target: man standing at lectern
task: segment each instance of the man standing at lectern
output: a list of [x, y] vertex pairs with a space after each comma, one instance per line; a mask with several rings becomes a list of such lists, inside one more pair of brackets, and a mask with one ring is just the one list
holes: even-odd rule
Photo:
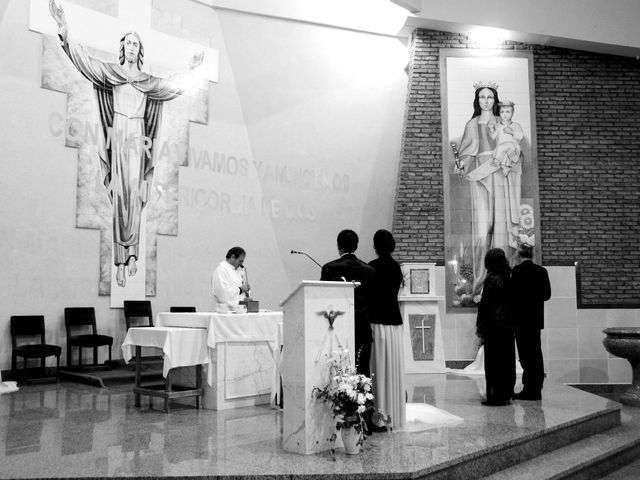
[[354, 322], [357, 372], [370, 378], [370, 370], [369, 366], [372, 338], [369, 316], [369, 309], [375, 273], [375, 269], [359, 259], [354, 254], [358, 246], [359, 239], [357, 234], [351, 230], [342, 230], [337, 237], [337, 248], [341, 257], [322, 266], [321, 281], [337, 281], [360, 282], [361, 286], [356, 287], [354, 293], [355, 309]]
[[242, 272], [244, 268], [243, 263], [245, 259], [246, 253], [244, 249], [240, 247], [233, 247], [227, 252], [226, 259], [221, 262], [213, 273], [212, 280], [212, 286], [214, 297], [216, 311], [221, 308], [226, 310], [238, 306], [239, 302], [249, 291], [249, 287]]

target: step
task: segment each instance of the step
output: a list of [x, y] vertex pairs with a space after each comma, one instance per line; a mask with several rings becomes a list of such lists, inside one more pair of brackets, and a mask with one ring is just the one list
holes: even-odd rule
[[[535, 431], [505, 442], [454, 459], [450, 461], [415, 473], [413, 478], [433, 480], [456, 479], [470, 480], [484, 478], [497, 472], [500, 473], [513, 466], [571, 445], [610, 429], [619, 428], [620, 424], [620, 409], [617, 405], [549, 428]], [[498, 477], [502, 480], [509, 479], [521, 479], [517, 474], [512, 476]], [[537, 479], [542, 478], [533, 476]]]
[[630, 425], [622, 425], [590, 436], [578, 441], [500, 471], [483, 478], [487, 480], [572, 480], [597, 479], [636, 460], [640, 452], [640, 440], [637, 427]]
[[638, 480], [640, 477], [640, 460], [635, 461], [621, 468], [602, 478], [601, 480]]

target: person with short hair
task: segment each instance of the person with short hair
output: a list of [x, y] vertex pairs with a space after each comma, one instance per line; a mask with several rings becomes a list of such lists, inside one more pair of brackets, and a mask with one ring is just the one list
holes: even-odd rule
[[511, 270], [504, 251], [499, 248], [493, 248], [486, 253], [485, 260], [485, 266], [487, 273], [477, 314], [477, 335], [484, 340], [486, 392], [486, 400], [481, 403], [488, 406], [502, 406], [509, 405], [512, 397], [516, 379], [515, 364], [515, 351], [514, 332], [515, 328], [510, 310], [510, 276]]
[[376, 408], [390, 421], [390, 426], [397, 428], [402, 427], [406, 422], [406, 409], [404, 379], [403, 321], [398, 301], [398, 293], [403, 281], [403, 275], [399, 264], [391, 255], [395, 249], [396, 242], [390, 231], [382, 229], [376, 232], [373, 238], [374, 248], [378, 257], [369, 263], [375, 270], [375, 286], [370, 315], [373, 337], [373, 345], [371, 363]]
[[375, 269], [357, 258], [354, 252], [357, 250], [359, 239], [357, 234], [352, 230], [343, 230], [337, 236], [337, 248], [341, 257], [322, 266], [321, 281], [335, 281], [360, 282], [360, 286], [356, 287], [354, 293], [355, 312], [354, 319], [356, 357], [355, 360], [358, 373], [370, 377], [370, 357], [372, 338], [369, 316], [373, 284], [375, 276]]
[[522, 243], [517, 250], [521, 263], [513, 268], [512, 277], [512, 309], [516, 323], [516, 341], [523, 372], [522, 380], [523, 390], [516, 394], [516, 398], [523, 400], [540, 400], [544, 377], [544, 366], [541, 345], [541, 331], [544, 327], [544, 302], [551, 298], [551, 288], [548, 273], [544, 267], [533, 263], [533, 247]]
[[250, 288], [242, 272], [244, 268], [243, 263], [246, 256], [245, 250], [241, 247], [233, 247], [226, 253], [226, 259], [220, 262], [213, 274], [212, 279], [212, 288], [214, 296], [215, 309], [227, 309], [237, 307], [243, 296], [248, 294]]

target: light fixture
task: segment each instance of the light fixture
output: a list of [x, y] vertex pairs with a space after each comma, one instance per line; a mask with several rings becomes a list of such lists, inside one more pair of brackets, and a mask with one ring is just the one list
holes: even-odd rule
[[499, 47], [508, 37], [508, 33], [506, 30], [489, 27], [474, 27], [468, 34], [469, 39], [474, 43], [474, 47], [484, 49], [494, 49]]

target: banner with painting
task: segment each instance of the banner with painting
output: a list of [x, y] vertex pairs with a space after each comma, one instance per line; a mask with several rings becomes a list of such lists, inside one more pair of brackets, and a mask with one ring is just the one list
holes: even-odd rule
[[461, 51], [457, 49], [442, 49], [440, 55], [442, 108], [444, 189], [445, 193], [445, 233], [446, 293], [448, 309], [476, 307], [480, 299], [485, 274], [484, 257], [490, 248], [502, 248], [511, 262], [515, 261], [518, 244], [525, 243], [534, 246], [539, 260], [539, 214], [533, 71], [533, 58], [529, 52], [505, 51]]

